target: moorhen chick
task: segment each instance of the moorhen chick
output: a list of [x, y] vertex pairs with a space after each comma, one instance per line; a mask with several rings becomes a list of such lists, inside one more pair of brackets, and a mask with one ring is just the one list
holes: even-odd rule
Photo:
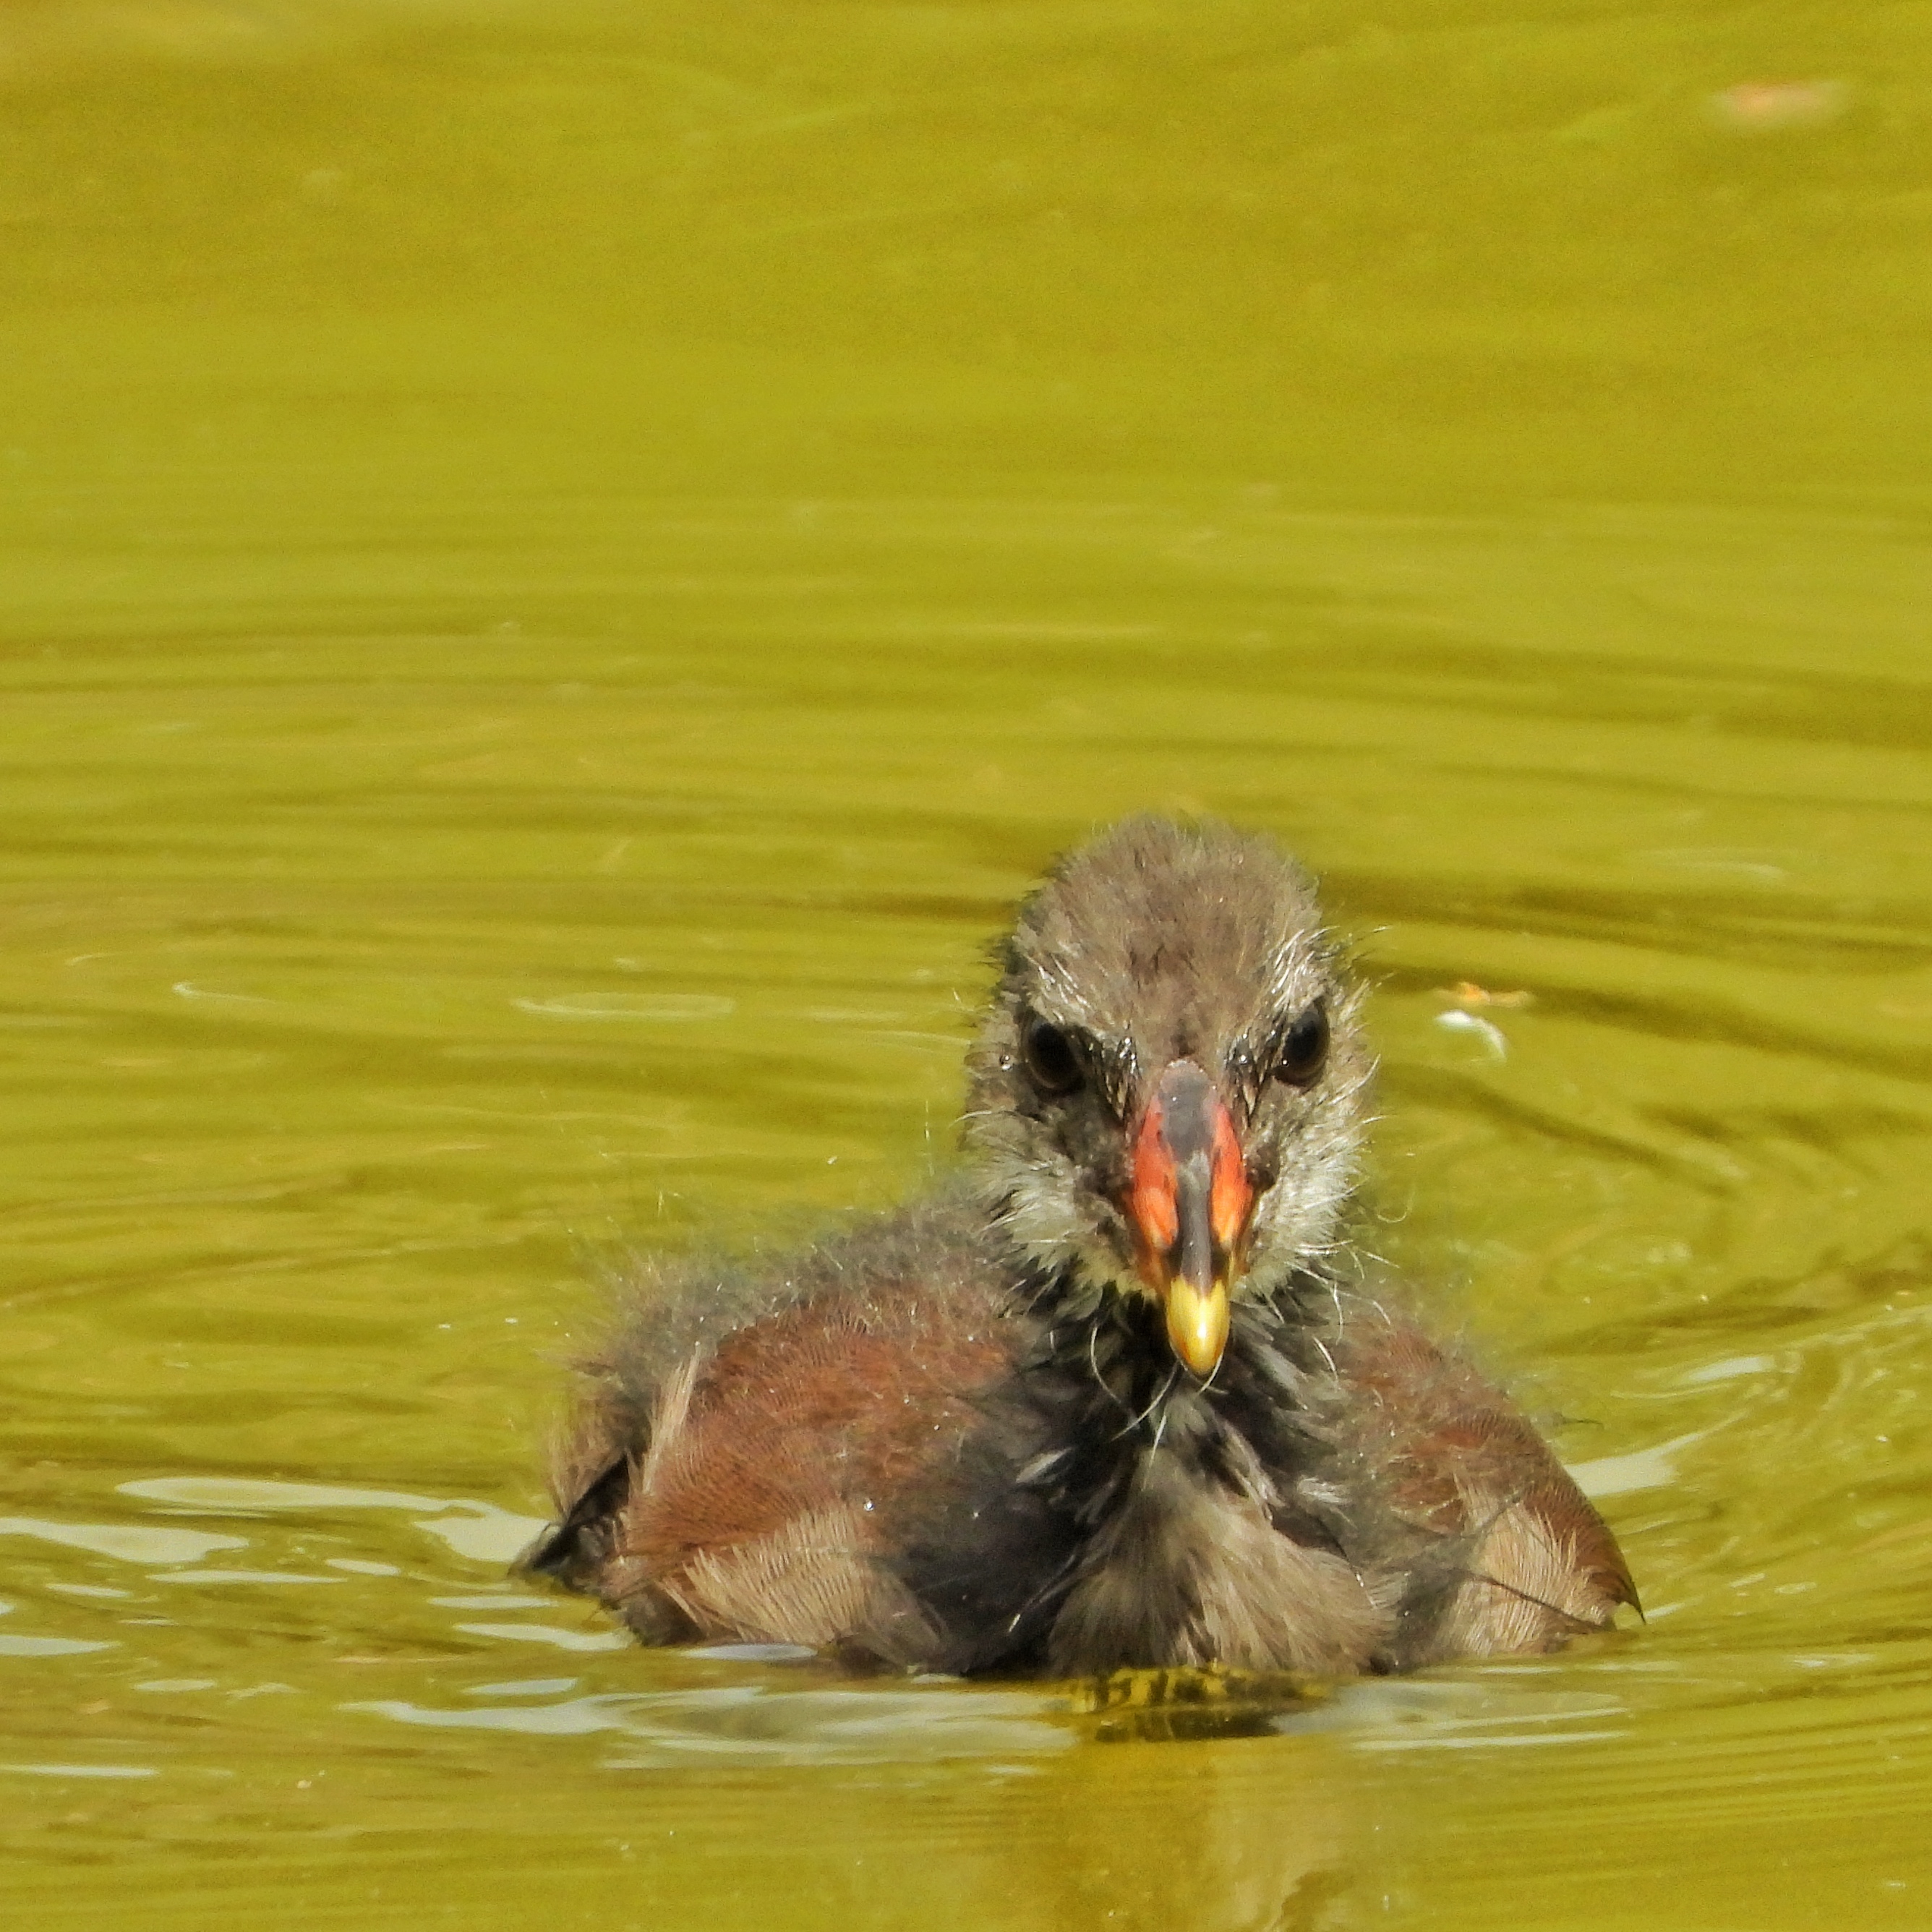
[[1269, 842], [1220, 826], [1136, 818], [1064, 860], [1020, 913], [968, 1064], [967, 1172], [927, 1198], [769, 1266], [668, 1271], [634, 1284], [622, 1320], [597, 1356], [556, 1484], [561, 1520], [525, 1561], [604, 1600], [646, 1642], [736, 1641], [805, 1646], [876, 1664], [952, 1672], [1100, 1673], [1120, 1667], [1204, 1665], [1331, 1674], [1403, 1670], [1460, 1655], [1544, 1651], [1637, 1600], [1613, 1537], [1520, 1411], [1478, 1373], [1365, 1289], [1346, 1238], [1370, 1069], [1354, 989], [1302, 874]]

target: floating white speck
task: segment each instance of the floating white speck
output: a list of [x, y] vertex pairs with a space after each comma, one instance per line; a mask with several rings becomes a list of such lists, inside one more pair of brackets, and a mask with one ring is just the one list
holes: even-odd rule
[[1434, 1024], [1446, 1030], [1474, 1034], [1481, 1039], [1494, 1058], [1502, 1060], [1508, 1056], [1508, 1041], [1502, 1030], [1490, 1021], [1459, 1009], [1438, 1014]]

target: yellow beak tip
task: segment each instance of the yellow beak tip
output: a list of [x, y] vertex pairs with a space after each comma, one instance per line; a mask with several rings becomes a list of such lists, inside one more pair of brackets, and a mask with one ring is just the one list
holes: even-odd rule
[[1178, 1278], [1168, 1286], [1166, 1303], [1167, 1326], [1169, 1341], [1178, 1360], [1199, 1380], [1205, 1382], [1216, 1372], [1225, 1352], [1230, 1328], [1230, 1302], [1226, 1282], [1217, 1280], [1204, 1290]]

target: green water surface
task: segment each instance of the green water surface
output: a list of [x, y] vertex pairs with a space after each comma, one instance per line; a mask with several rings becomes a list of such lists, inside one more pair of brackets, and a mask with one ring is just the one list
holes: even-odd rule
[[[1932, 1425], [1922, 1398], [1932, 1282], [1932, 8], [1525, 0], [993, 0], [932, 5], [455, 0], [9, 0], [0, 9], [0, 1905], [8, 1926], [905, 1928], [1912, 1928], [1932, 1918]], [[1546, 1422], [1624, 1542], [1649, 1619], [1563, 1654], [1358, 1685], [1240, 1736], [1112, 1740], [1058, 1686], [860, 1682], [784, 1657], [638, 1650], [595, 1608], [506, 1575], [543, 1512], [542, 1451], [605, 1266], [626, 1248], [776, 1238], [906, 1192], [944, 1161], [986, 944], [1049, 856], [1118, 812], [1214, 811], [1294, 844], [1372, 974], [1382, 1070], [1372, 1240]]]

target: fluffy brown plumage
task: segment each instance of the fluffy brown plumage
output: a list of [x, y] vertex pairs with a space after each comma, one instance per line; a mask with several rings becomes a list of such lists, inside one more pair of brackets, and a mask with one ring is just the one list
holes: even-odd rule
[[1226, 830], [1127, 821], [1065, 860], [1022, 911], [968, 1063], [968, 1172], [932, 1196], [766, 1270], [669, 1274], [640, 1282], [598, 1358], [556, 1488], [562, 1517], [528, 1563], [603, 1598], [648, 1642], [726, 1640], [801, 1643], [872, 1662], [964, 1672], [1201, 1664], [1337, 1673], [1404, 1668], [1458, 1655], [1545, 1650], [1636, 1600], [1615, 1539], [1519, 1411], [1468, 1366], [1354, 1286], [1344, 1239], [1369, 1065], [1352, 987], [1302, 875], [1270, 844]]

